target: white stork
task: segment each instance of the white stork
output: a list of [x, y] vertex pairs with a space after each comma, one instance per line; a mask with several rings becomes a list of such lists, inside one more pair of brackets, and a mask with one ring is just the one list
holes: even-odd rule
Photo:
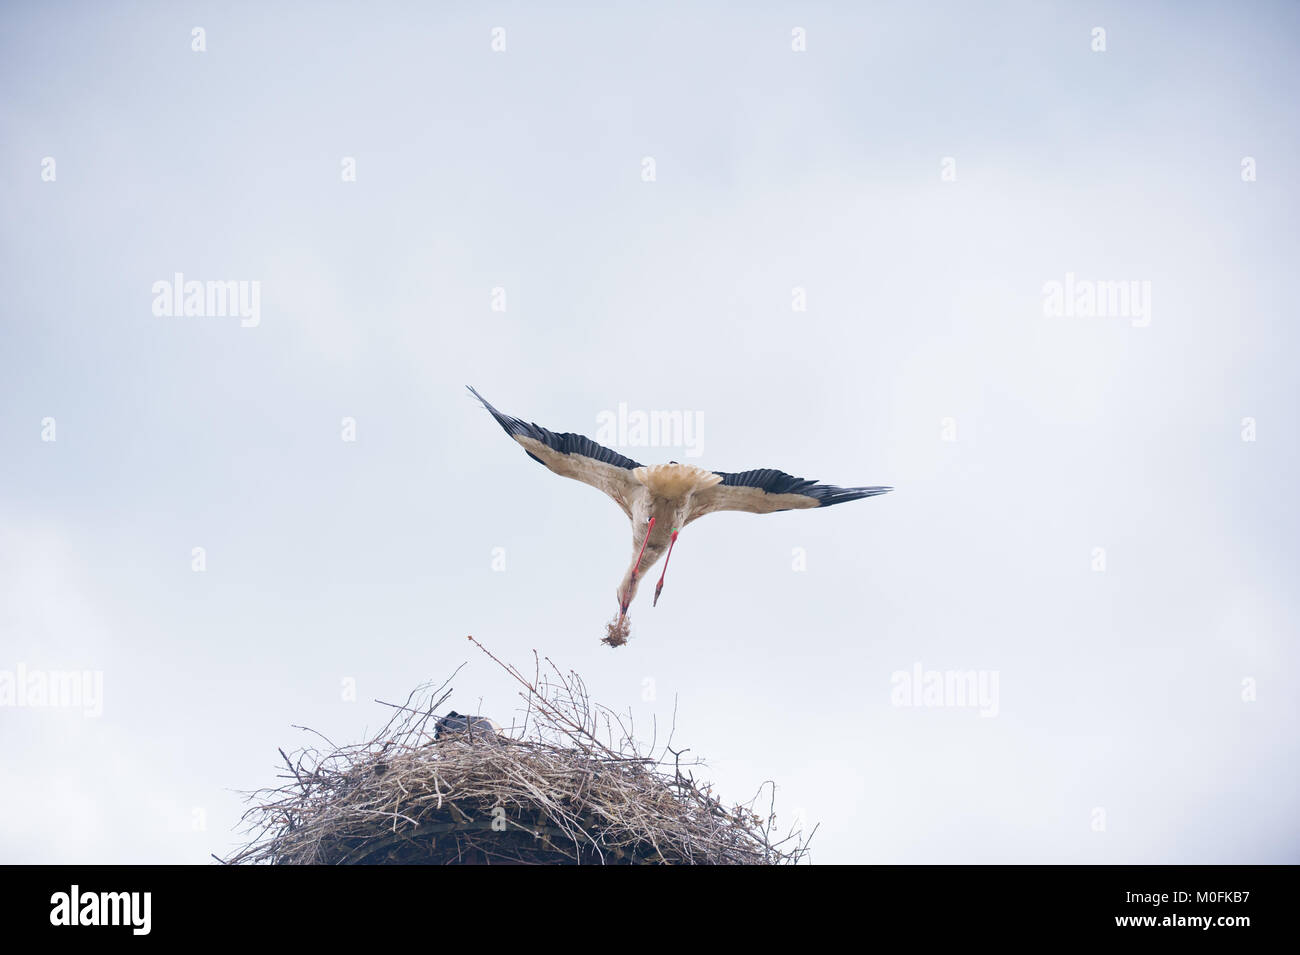
[[529, 456], [557, 474], [584, 482], [608, 494], [631, 520], [633, 532], [633, 558], [616, 592], [620, 615], [610, 624], [604, 642], [616, 647], [625, 643], [628, 635], [627, 610], [638, 589], [639, 575], [667, 552], [653, 602], [657, 605], [671, 552], [681, 529], [708, 512], [728, 510], [765, 514], [794, 509], [818, 508], [882, 494], [893, 489], [881, 486], [842, 488], [802, 479], [775, 469], [758, 469], [741, 472], [716, 472], [677, 462], [645, 466], [576, 433], [557, 433], [499, 412], [470, 385], [469, 390]]

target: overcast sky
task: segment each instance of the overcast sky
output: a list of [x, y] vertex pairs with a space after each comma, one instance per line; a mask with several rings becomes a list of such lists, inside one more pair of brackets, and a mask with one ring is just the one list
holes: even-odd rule
[[[244, 791], [275, 782], [277, 752], [310, 742], [292, 723], [356, 742], [388, 718], [382, 705], [466, 662], [449, 706], [510, 722], [518, 689], [465, 641], [466, 633], [522, 666], [536, 649], [586, 677], [594, 698], [648, 725], [670, 721], [729, 801], [776, 780], [778, 814], [820, 824], [814, 862], [1298, 862], [1296, 373], [1298, 9], [1291, 4], [766, 4], [744, 13], [721, 6], [465, 4], [31, 4], [0, 12], [0, 678], [88, 671], [103, 683], [94, 707], [0, 706], [0, 860], [15, 862], [194, 862], [230, 851]], [[507, 414], [592, 436], [610, 412], [682, 412], [695, 440], [617, 446], [641, 462], [684, 460], [721, 470], [773, 467], [840, 485], [893, 484], [895, 493], [813, 512], [713, 515], [682, 532], [658, 608], [642, 587], [626, 648], [599, 645], [631, 547], [626, 518], [598, 492], [539, 468], [466, 393], [469, 383]], [[166, 314], [155, 288], [181, 273], [186, 281], [257, 283], [257, 309], [212, 316]], [[974, 673], [984, 700], [924, 690]]]

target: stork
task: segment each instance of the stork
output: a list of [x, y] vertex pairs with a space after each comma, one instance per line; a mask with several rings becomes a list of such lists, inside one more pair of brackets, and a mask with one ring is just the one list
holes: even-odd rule
[[462, 738], [472, 741], [476, 739], [495, 742], [501, 727], [489, 718], [477, 715], [463, 715], [453, 710], [437, 721], [435, 725], [435, 741], [440, 741], [446, 738]]
[[616, 591], [619, 611], [602, 642], [615, 647], [626, 643], [629, 630], [627, 612], [639, 586], [641, 574], [664, 556], [664, 567], [655, 590], [652, 606], [658, 603], [671, 553], [681, 529], [705, 514], [726, 510], [765, 514], [788, 510], [824, 507], [883, 494], [893, 489], [885, 486], [843, 488], [798, 478], [777, 469], [757, 469], [741, 472], [717, 472], [678, 462], [645, 466], [576, 433], [557, 433], [500, 412], [469, 385], [469, 391], [531, 458], [559, 475], [580, 481], [604, 492], [618, 504], [633, 525], [633, 558]]

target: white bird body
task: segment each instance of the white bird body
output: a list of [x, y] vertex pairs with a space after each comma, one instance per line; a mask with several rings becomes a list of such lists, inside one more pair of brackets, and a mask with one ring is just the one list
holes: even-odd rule
[[[770, 468], [735, 473], [714, 471], [678, 462], [645, 466], [573, 432], [558, 434], [498, 412], [471, 387], [471, 392], [526, 452], [553, 472], [596, 487], [615, 501], [629, 518], [633, 533], [633, 559], [616, 592], [621, 608], [617, 623], [621, 624], [644, 571], [670, 550], [681, 529], [705, 514], [721, 510], [736, 510], [762, 514], [794, 509], [815, 508], [886, 493], [890, 487], [841, 488], [802, 479]], [[661, 577], [655, 598], [664, 583]]]
[[[670, 463], [641, 467], [630, 470], [636, 485], [624, 493], [633, 531], [633, 561], [625, 574], [618, 591], [620, 602], [626, 605], [635, 595], [641, 571], [654, 565], [671, 544], [673, 534], [700, 515], [693, 513], [696, 503], [696, 495], [719, 484], [723, 479], [721, 475], [693, 465]], [[636, 559], [644, 540], [645, 548], [638, 568]], [[647, 538], [645, 530], [653, 517], [654, 523]]]

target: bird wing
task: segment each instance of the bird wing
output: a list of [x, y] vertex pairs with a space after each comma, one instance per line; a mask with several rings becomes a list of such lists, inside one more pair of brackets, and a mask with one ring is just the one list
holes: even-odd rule
[[705, 514], [716, 511], [729, 510], [764, 514], [793, 509], [823, 507], [886, 493], [891, 487], [870, 487], [842, 488], [796, 477], [777, 469], [756, 469], [743, 472], [715, 472], [723, 478], [720, 483], [692, 495], [688, 523]]
[[521, 445], [529, 456], [557, 474], [583, 482], [606, 493], [631, 517], [629, 502], [632, 493], [642, 485], [633, 478], [632, 469], [642, 467], [640, 463], [617, 453], [580, 434], [568, 433], [557, 434], [540, 426], [500, 413], [470, 385], [469, 389], [510, 436]]

